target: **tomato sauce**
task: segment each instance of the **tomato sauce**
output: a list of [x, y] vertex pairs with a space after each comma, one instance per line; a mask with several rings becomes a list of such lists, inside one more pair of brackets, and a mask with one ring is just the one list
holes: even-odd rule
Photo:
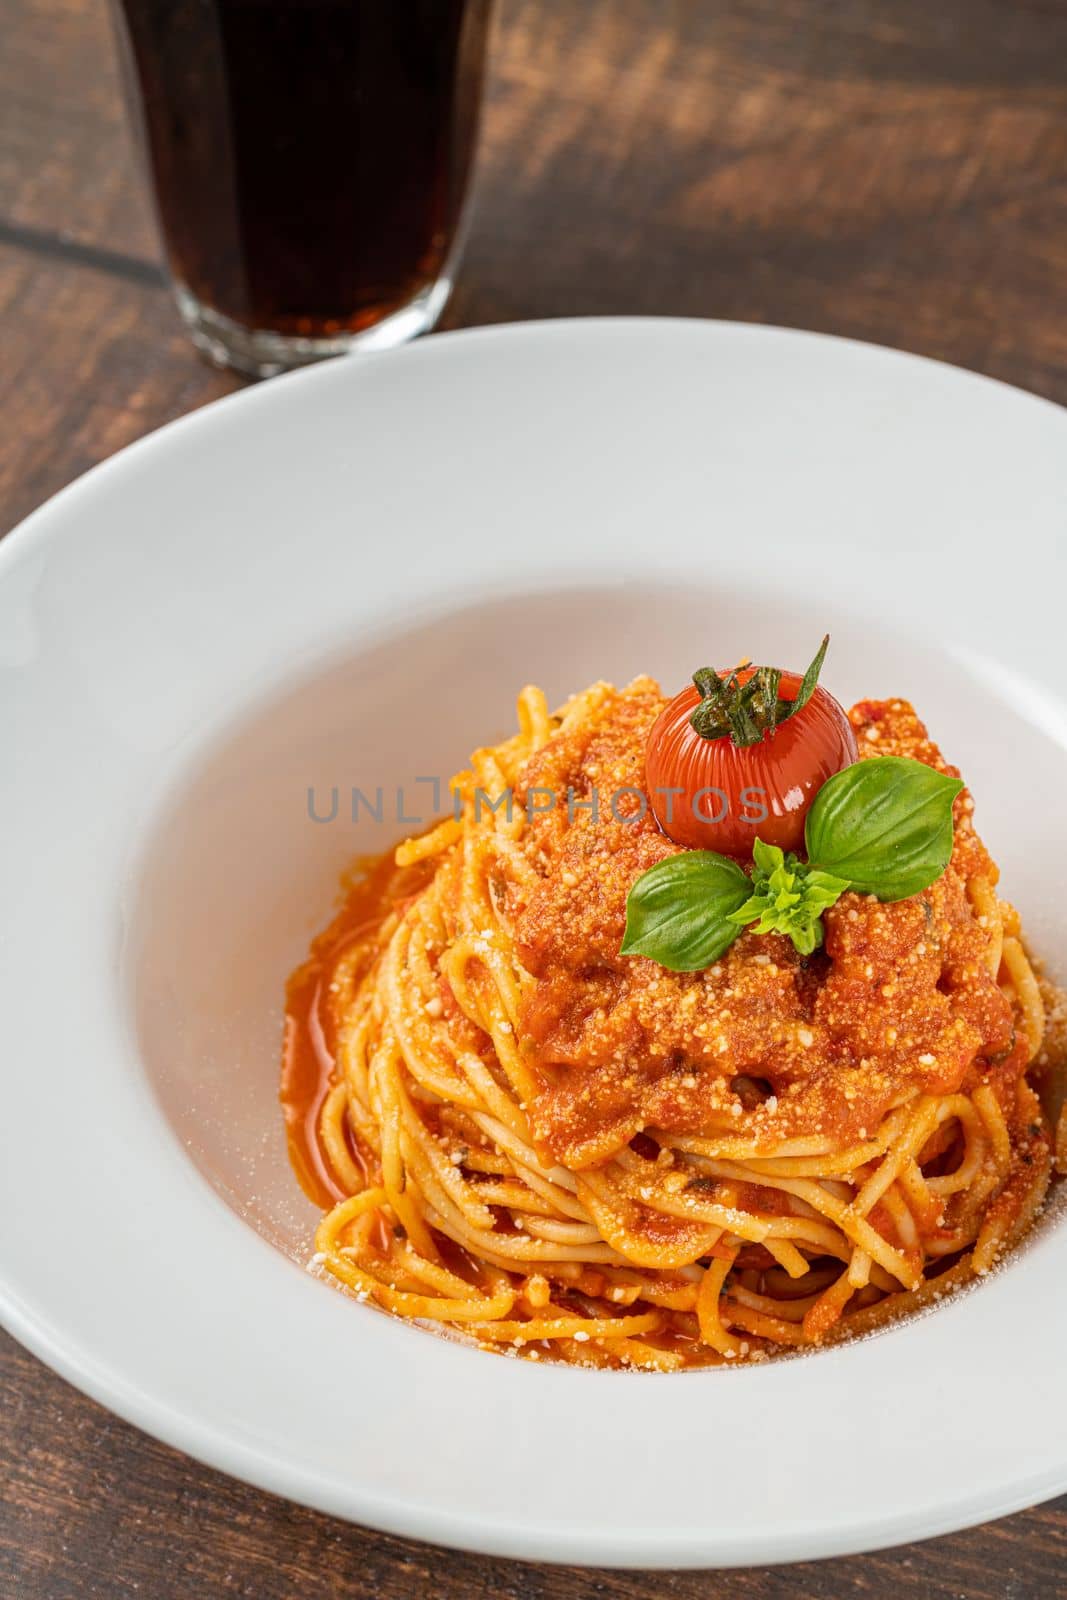
[[[690, 1134], [732, 1133], [774, 1147], [787, 1139], [821, 1137], [841, 1146], [863, 1140], [898, 1100], [914, 1092], [953, 1093], [977, 1060], [985, 1066], [1012, 1048], [1012, 1007], [987, 967], [988, 939], [967, 898], [968, 879], [997, 874], [973, 828], [968, 795], [957, 797], [954, 857], [944, 875], [920, 895], [888, 905], [849, 891], [825, 914], [825, 949], [803, 957], [783, 935], [744, 932], [720, 960], [701, 972], [670, 972], [647, 958], [620, 957], [629, 889], [640, 874], [674, 850], [651, 817], [582, 813], [538, 818], [540, 880], [514, 915], [515, 938], [523, 964], [536, 980], [523, 1002], [522, 1035], [545, 1087], [528, 1110], [534, 1137], [551, 1158], [574, 1170], [605, 1161], [645, 1127]], [[594, 781], [603, 794], [640, 782], [639, 765], [648, 731], [662, 711], [663, 699], [648, 679], [607, 699], [584, 727], [558, 736], [529, 763], [528, 783], [585, 797]], [[947, 770], [911, 705], [900, 700], [856, 706], [850, 717], [861, 755], [900, 754]]]

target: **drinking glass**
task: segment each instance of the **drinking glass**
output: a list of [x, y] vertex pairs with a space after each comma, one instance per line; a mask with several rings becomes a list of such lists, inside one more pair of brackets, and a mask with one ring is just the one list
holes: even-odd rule
[[213, 361], [259, 377], [357, 347], [388, 348], [433, 327], [450, 292], [476, 140], [492, 0], [112, 0], [128, 97], [146, 164], [179, 311], [195, 345]]

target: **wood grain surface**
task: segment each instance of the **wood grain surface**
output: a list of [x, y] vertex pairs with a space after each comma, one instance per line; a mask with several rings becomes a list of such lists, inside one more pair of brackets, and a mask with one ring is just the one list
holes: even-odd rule
[[[800, 325], [922, 351], [1067, 402], [1067, 0], [501, 0], [470, 240], [445, 326], [598, 313], [683, 314]], [[582, 1596], [764, 1597], [935, 1596], [1014, 1600], [1067, 1595], [1067, 1498], [983, 1528], [873, 1557], [725, 1574], [588, 1573], [460, 1556], [358, 1530], [261, 1494], [200, 1467], [117, 1421], [5, 1339], [0, 1447], [0, 1595], [25, 1600], [197, 1600], [229, 1594], [262, 1600], [490, 1596], [575, 1600]], [[0, 531], [80, 473], [148, 430], [237, 387], [237, 380], [199, 364], [176, 324], [125, 123], [104, 0], [3, 0], [0, 17]]]

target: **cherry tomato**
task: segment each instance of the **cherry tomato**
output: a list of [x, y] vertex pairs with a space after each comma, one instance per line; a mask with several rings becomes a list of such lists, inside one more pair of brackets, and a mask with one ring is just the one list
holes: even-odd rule
[[[752, 744], [739, 746], [728, 736], [707, 739], [695, 730], [689, 718], [702, 699], [698, 688], [690, 685], [673, 698], [652, 727], [646, 747], [646, 779], [651, 807], [663, 832], [677, 844], [749, 859], [755, 837], [788, 851], [803, 851], [805, 817], [822, 783], [858, 758], [855, 736], [844, 709], [828, 691], [817, 685], [804, 706]], [[778, 691], [783, 700], [795, 701], [802, 681], [798, 673], [782, 672]], [[738, 673], [737, 684], [742, 687], [752, 675], [751, 670]]]

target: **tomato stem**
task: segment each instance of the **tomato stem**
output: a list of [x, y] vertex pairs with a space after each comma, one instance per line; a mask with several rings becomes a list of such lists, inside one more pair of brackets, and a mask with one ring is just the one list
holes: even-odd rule
[[722, 678], [712, 667], [703, 667], [693, 674], [693, 682], [702, 698], [690, 717], [691, 726], [703, 738], [711, 740], [729, 737], [736, 747], [747, 747], [758, 743], [807, 704], [817, 684], [829, 643], [828, 633], [804, 675], [794, 700], [785, 699], [779, 695], [781, 669], [760, 666], [749, 673], [742, 682], [737, 668]]

